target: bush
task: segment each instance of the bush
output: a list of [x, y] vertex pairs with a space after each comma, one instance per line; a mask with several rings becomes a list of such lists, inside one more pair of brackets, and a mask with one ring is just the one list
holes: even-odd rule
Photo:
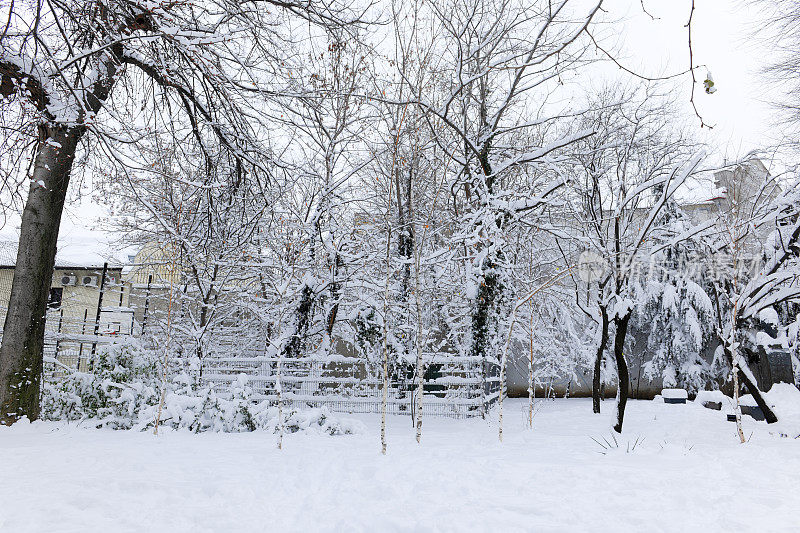
[[73, 372], [64, 378], [43, 384], [42, 417], [48, 420], [67, 420], [71, 421], [89, 419], [99, 427], [110, 427], [116, 429], [128, 429], [133, 426], [140, 411], [147, 406], [157, 403], [159, 386], [156, 359], [153, 353], [143, 349], [136, 340], [131, 339], [127, 342], [105, 346], [100, 349], [97, 359], [91, 372]]
[[[99, 354], [93, 372], [74, 372], [56, 382], [46, 383], [43, 389], [42, 418], [49, 420], [83, 421], [99, 428], [146, 430], [153, 427], [158, 414], [161, 386], [157, 355], [143, 348], [138, 341], [132, 339], [128, 342], [104, 347]], [[193, 432], [247, 432], [259, 429], [276, 432], [280, 429], [278, 408], [267, 401], [255, 402], [245, 374], [241, 374], [232, 384], [230, 395], [220, 395], [210, 388], [197, 388], [188, 373], [179, 372], [167, 384], [159, 424], [174, 429], [187, 429]], [[286, 407], [283, 411], [284, 431], [291, 432], [312, 430], [334, 435], [362, 432], [363, 427], [358, 421], [341, 421], [331, 415], [326, 407], [301, 410]]]

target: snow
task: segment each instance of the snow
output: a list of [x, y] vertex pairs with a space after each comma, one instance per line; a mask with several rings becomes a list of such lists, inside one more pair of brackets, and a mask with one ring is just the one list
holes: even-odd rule
[[763, 346], [767, 351], [771, 350], [773, 345], [778, 341], [770, 335], [764, 331], [757, 331], [755, 335], [755, 343], [760, 346]]
[[777, 311], [773, 308], [766, 308], [759, 311], [758, 315], [759, 319], [772, 325], [777, 326], [781, 323]]
[[661, 396], [666, 399], [687, 399], [688, 395], [687, 391], [683, 389], [671, 388], [662, 390]]
[[[90, 238], [85, 240], [81, 238], [73, 240], [60, 235], [58, 243], [58, 249], [55, 260], [55, 269], [83, 268], [90, 267], [101, 268], [106, 261], [111, 268], [117, 268], [124, 263], [114, 256], [120, 256], [123, 250], [116, 253], [106, 253], [106, 244]], [[19, 236], [14, 236], [0, 229], [0, 266], [14, 266], [16, 262]]]
[[[538, 402], [532, 431], [524, 428], [528, 400], [508, 399], [505, 404], [504, 444], [498, 444], [496, 416], [487, 421], [425, 418], [421, 447], [416, 444], [409, 417], [388, 417], [388, 455], [380, 456], [378, 415], [357, 416], [368, 428], [363, 434], [330, 437], [313, 431], [285, 435], [282, 450], [275, 449], [277, 435], [262, 431], [232, 434], [164, 431], [157, 437], [148, 432], [92, 430], [72, 424], [36, 422], [0, 429], [0, 453], [5, 458], [0, 493], [0, 531], [449, 531], [604, 531], [622, 529], [649, 531], [789, 531], [796, 527], [800, 500], [798, 439], [778, 437], [767, 424], [743, 417], [748, 443], [739, 445], [734, 425], [721, 413], [694, 404], [676, 405], [630, 400], [620, 447], [603, 448], [591, 439], [612, 441], [609, 429], [615, 408], [612, 401], [602, 403], [603, 415], [593, 415], [588, 398]], [[635, 450], [628, 453], [629, 444], [639, 440]]]
[[701, 405], [705, 402], [712, 402], [721, 403], [724, 405], [726, 405], [733, 402], [733, 399], [727, 396], [719, 390], [709, 391], [698, 391], [698, 392], [694, 401], [696, 404]]
[[775, 406], [775, 411], [781, 425], [788, 425], [795, 421], [800, 421], [800, 392], [794, 385], [785, 383], [777, 383], [772, 385], [769, 391], [764, 393], [769, 404]]

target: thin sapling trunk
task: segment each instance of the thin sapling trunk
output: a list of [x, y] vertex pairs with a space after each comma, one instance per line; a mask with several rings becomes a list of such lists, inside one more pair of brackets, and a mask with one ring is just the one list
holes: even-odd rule
[[614, 427], [615, 432], [621, 433], [622, 429], [625, 409], [628, 397], [628, 393], [630, 384], [629, 369], [623, 351], [625, 338], [627, 333], [628, 325], [631, 313], [627, 312], [623, 317], [614, 317], [615, 329], [614, 353], [617, 366], [618, 377], [617, 408], [617, 421]]
[[606, 306], [600, 306], [601, 313], [600, 334], [600, 340], [598, 346], [594, 366], [593, 376], [592, 397], [593, 412], [599, 414], [601, 411], [600, 407], [601, 397], [601, 366], [606, 346], [608, 342], [609, 319]]

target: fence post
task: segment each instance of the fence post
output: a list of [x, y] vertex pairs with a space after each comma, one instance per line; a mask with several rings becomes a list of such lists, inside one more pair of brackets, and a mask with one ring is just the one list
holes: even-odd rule
[[60, 335], [62, 327], [63, 317], [63, 306], [59, 310], [59, 320], [57, 328], [56, 337], [55, 348], [55, 352], [54, 356], [57, 361], [58, 359], [59, 348], [60, 340]]
[[[80, 371], [80, 364], [82, 355], [83, 345], [82, 339], [79, 344], [79, 351], [77, 364], [76, 366], [78, 371]], [[85, 335], [85, 329], [88, 316], [88, 307], [85, 311], [81, 331], [81, 336]]]
[[93, 341], [90, 357], [90, 371], [93, 370], [94, 362], [94, 357], [96, 352], [97, 342], [96, 338], [99, 335], [99, 325], [103, 300], [105, 280], [107, 271], [108, 263], [106, 262], [103, 267], [100, 286], [98, 302], [93, 336], [95, 337]]
[[487, 400], [487, 389], [490, 385], [487, 379], [487, 365], [486, 360], [484, 355], [479, 364], [480, 366], [480, 395], [482, 408], [481, 409], [481, 417], [485, 419], [487, 414], [488, 409]]
[[141, 333], [144, 334], [147, 321], [149, 304], [150, 297], [151, 291], [151, 285], [153, 276], [151, 273], [148, 277], [148, 281], [145, 300], [143, 316], [142, 321], [142, 326]]

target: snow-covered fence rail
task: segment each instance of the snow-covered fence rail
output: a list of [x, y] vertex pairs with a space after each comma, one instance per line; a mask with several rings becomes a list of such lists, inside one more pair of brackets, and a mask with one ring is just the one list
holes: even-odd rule
[[[78, 371], [85, 372], [90, 370], [97, 357], [97, 350], [102, 346], [121, 342], [125, 336], [92, 335], [73, 335], [66, 333], [56, 333], [46, 332], [43, 347], [43, 357], [45, 378], [58, 378], [71, 371]], [[2, 331], [0, 331], [0, 340], [2, 337]]]
[[[45, 317], [45, 329], [43, 350], [45, 377], [60, 377], [70, 370], [89, 371], [100, 347], [118, 342], [136, 333], [134, 329], [133, 309], [125, 307], [102, 305], [97, 293], [77, 295], [63, 292], [63, 287], [58, 287], [60, 298], [58, 303], [48, 307]], [[0, 278], [0, 340], [3, 335], [2, 329], [8, 310], [3, 304], [7, 303], [10, 292], [9, 277]], [[108, 284], [116, 290], [122, 285]], [[114, 299], [121, 298], [116, 291]], [[74, 285], [68, 289], [75, 289]]]
[[[326, 406], [333, 411], [355, 413], [381, 412], [382, 382], [377, 365], [369, 363], [360, 358], [337, 355], [322, 360], [311, 357], [284, 359], [266, 356], [244, 357], [210, 357], [203, 361], [200, 381], [220, 394], [229, 393], [232, 385], [242, 374], [246, 375], [255, 399], [277, 401], [278, 365], [281, 364], [280, 379], [283, 402], [314, 406]], [[499, 365], [471, 357], [440, 356], [432, 358], [425, 376], [423, 412], [427, 415], [461, 418], [485, 415], [489, 408], [498, 400], [500, 392]], [[412, 415], [415, 398], [415, 380], [412, 374], [398, 370], [393, 373], [388, 396], [387, 413]]]
[[97, 357], [97, 351], [100, 347], [122, 341], [127, 336], [123, 335], [99, 335], [46, 332], [43, 352], [45, 367], [45, 373], [53, 377], [58, 377], [69, 371], [80, 371], [85, 372], [91, 369]]

